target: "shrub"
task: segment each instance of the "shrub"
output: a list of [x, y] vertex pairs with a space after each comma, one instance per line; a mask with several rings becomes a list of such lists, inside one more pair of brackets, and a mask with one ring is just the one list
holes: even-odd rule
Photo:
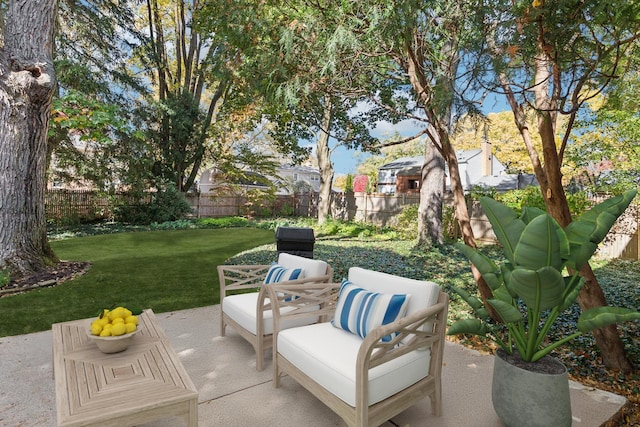
[[221, 218], [208, 218], [198, 219], [197, 222], [200, 226], [208, 228], [220, 228], [241, 227], [245, 227], [250, 226], [251, 222], [245, 218], [241, 217], [223, 217]]
[[134, 224], [141, 224], [162, 223], [170, 221], [174, 221], [186, 218], [188, 214], [192, 214], [192, 209], [190, 205], [174, 185], [168, 185], [166, 189], [159, 191], [152, 195], [151, 201], [147, 204], [141, 203], [117, 207], [115, 211], [115, 220], [119, 222]]
[[415, 239], [418, 234], [418, 213], [419, 205], [416, 204], [404, 206], [401, 213], [397, 217], [397, 221], [395, 225], [397, 230], [401, 237], [408, 240]]

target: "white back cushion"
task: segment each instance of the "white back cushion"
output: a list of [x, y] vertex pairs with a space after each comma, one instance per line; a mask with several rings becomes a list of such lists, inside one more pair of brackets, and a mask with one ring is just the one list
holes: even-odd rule
[[358, 267], [351, 267], [348, 274], [348, 278], [352, 283], [370, 291], [382, 293], [409, 294], [411, 296], [407, 310], [406, 316], [425, 309], [437, 303], [440, 289], [436, 283], [428, 281], [421, 281], [413, 279], [405, 278], [389, 274], [365, 269]]
[[327, 264], [324, 260], [316, 260], [280, 252], [278, 259], [278, 264], [286, 268], [302, 268], [305, 273], [304, 275], [306, 278], [322, 276], [326, 274]]

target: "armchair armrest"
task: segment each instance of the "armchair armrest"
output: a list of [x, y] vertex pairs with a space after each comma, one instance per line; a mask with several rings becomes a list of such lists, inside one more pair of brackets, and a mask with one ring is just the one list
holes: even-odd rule
[[[370, 369], [390, 361], [415, 350], [422, 350], [431, 349], [429, 375], [432, 379], [439, 378], [441, 371], [448, 306], [448, 297], [444, 292], [440, 291], [438, 302], [434, 305], [389, 324], [378, 327], [369, 333], [363, 341], [358, 352], [356, 367], [356, 389], [364, 391], [356, 398], [361, 400], [361, 404], [366, 406], [368, 399], [367, 388], [363, 386], [368, 383], [368, 373]], [[390, 342], [382, 342], [381, 338], [390, 334], [397, 334]]]
[[[319, 318], [323, 321], [327, 321], [334, 313], [338, 294], [341, 284], [337, 283], [317, 282], [318, 278], [314, 278], [314, 283], [294, 284], [291, 282], [266, 286], [260, 291], [268, 295], [273, 315], [274, 329], [274, 346], [277, 339], [277, 334], [284, 319], [315, 318]], [[289, 308], [286, 312], [282, 309]]]
[[261, 287], [271, 265], [218, 265], [217, 268], [220, 286], [220, 297], [221, 301], [229, 292], [250, 289], [256, 289]]

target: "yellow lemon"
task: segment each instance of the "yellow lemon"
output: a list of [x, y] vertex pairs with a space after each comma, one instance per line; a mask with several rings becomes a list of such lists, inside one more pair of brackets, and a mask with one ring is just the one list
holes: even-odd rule
[[91, 331], [92, 335], [100, 335], [100, 332], [101, 334], [103, 328], [102, 325], [96, 322], [93, 322], [91, 325]]
[[114, 319], [118, 318], [122, 318], [126, 317], [123, 315], [126, 314], [123, 307], [117, 307], [109, 313], [109, 318], [112, 323]]
[[131, 310], [130, 310], [126, 308], [124, 308], [124, 313], [126, 314], [122, 317], [127, 318], [132, 315], [132, 314]]
[[105, 328], [100, 332], [99, 336], [103, 337], [107, 336], [111, 336], [110, 327], [109, 329]]
[[121, 323], [125, 323], [125, 320], [123, 318], [119, 317], [114, 319], [113, 319], [111, 323], [114, 324]]
[[132, 323], [136, 325], [138, 325], [138, 320], [137, 316], [133, 315], [130, 315], [125, 319], [125, 323]]
[[134, 323], [129, 323], [128, 321], [125, 325], [126, 333], [130, 333], [135, 331], [137, 327]]
[[109, 321], [108, 317], [103, 317], [99, 319], [94, 322], [97, 323], [101, 325], [101, 327], [104, 327], [107, 323], [108, 325]]
[[118, 336], [122, 335], [126, 333], [126, 327], [124, 323], [116, 323], [115, 325], [114, 323], [110, 330], [112, 336]]
[[109, 314], [109, 310], [107, 309], [103, 309], [103, 311], [101, 315], [100, 314], [100, 318], [106, 318], [108, 319]]

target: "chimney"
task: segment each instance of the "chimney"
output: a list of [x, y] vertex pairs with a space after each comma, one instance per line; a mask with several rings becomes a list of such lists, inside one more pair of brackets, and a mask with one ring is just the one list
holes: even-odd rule
[[482, 169], [482, 176], [492, 176], [493, 172], [492, 165], [493, 161], [491, 144], [488, 139], [487, 132], [485, 126], [485, 135], [481, 143]]

